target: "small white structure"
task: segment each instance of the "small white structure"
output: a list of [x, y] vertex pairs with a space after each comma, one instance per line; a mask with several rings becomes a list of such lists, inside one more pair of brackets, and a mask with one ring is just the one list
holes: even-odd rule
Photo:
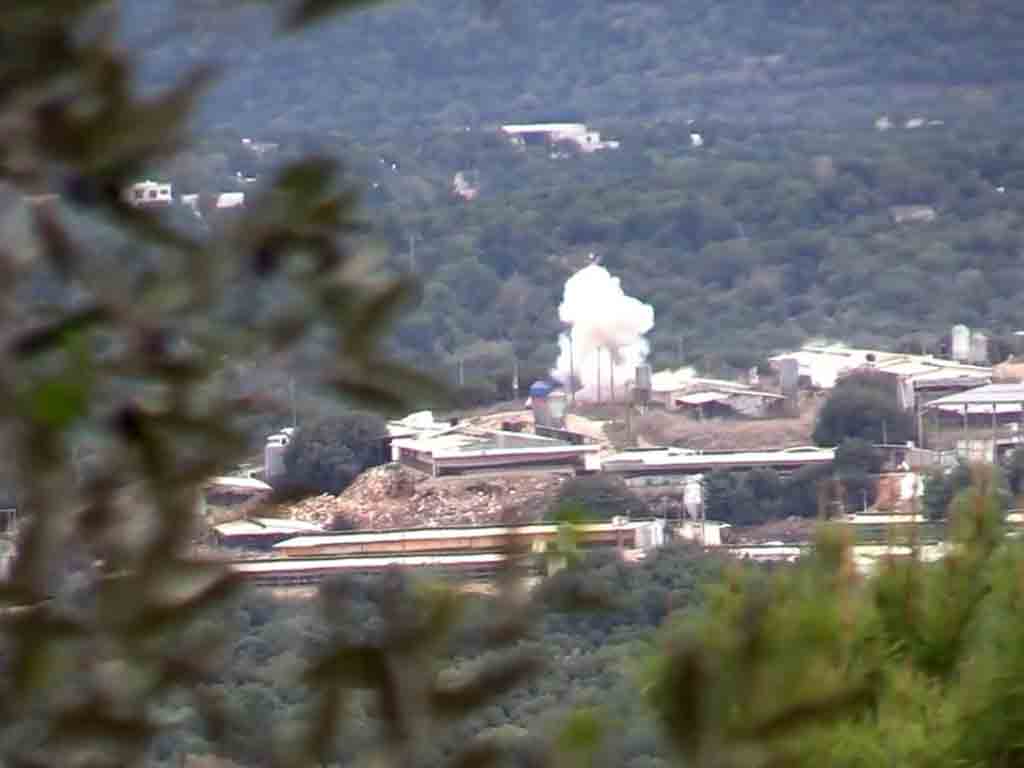
[[962, 324], [953, 326], [951, 334], [952, 354], [953, 359], [957, 361], [966, 363], [970, 359], [971, 345], [971, 331], [969, 327]]
[[279, 144], [271, 142], [264, 142], [256, 141], [251, 138], [242, 138], [241, 143], [251, 151], [258, 155], [262, 156], [268, 153], [275, 151], [279, 148]]
[[921, 127], [925, 125], [925, 119], [920, 117], [913, 117], [915, 118], [908, 119], [905, 123], [905, 129], [916, 129]]
[[181, 205], [191, 210], [194, 216], [201, 218], [201, 212], [199, 208], [199, 194], [185, 194], [180, 197]]
[[133, 184], [123, 192], [124, 201], [135, 207], [150, 206], [170, 206], [173, 202], [172, 187], [171, 183], [165, 183], [147, 180]]
[[650, 400], [659, 403], [669, 410], [694, 410], [703, 413], [720, 409], [742, 415], [754, 417], [765, 416], [786, 398], [777, 393], [757, 391], [750, 386], [739, 382], [696, 377], [692, 369], [684, 368], [677, 370], [666, 370], [655, 373], [652, 377]]
[[617, 149], [620, 145], [619, 141], [603, 140], [599, 132], [590, 130], [584, 123], [545, 123], [543, 124], [510, 124], [501, 126], [501, 132], [518, 145], [539, 144], [572, 143], [580, 152], [588, 153], [608, 149]]
[[268, 482], [285, 475], [287, 471], [285, 464], [285, 455], [292, 438], [293, 430], [288, 429], [267, 437], [264, 452], [264, 476]]
[[706, 547], [720, 547], [722, 543], [722, 530], [731, 527], [728, 523], [713, 521], [698, 520], [693, 521], [685, 521], [676, 526], [674, 530], [675, 536], [682, 539], [696, 542]]
[[814, 388], [831, 389], [839, 378], [854, 370], [869, 367], [880, 372], [893, 375], [909, 382], [917, 389], [932, 381], [960, 379], [965, 382], [980, 384], [988, 383], [992, 374], [991, 367], [970, 365], [927, 355], [915, 355], [848, 347], [842, 344], [809, 344], [796, 351], [771, 357], [768, 362], [775, 370], [780, 370], [785, 360], [796, 360], [799, 378], [806, 378]]
[[689, 135], [691, 147], [698, 148], [704, 146], [704, 141], [703, 136], [699, 133], [695, 132], [691, 132]]
[[924, 205], [896, 205], [889, 208], [890, 215], [894, 222], [898, 224], [911, 223], [923, 223], [935, 221], [937, 217], [937, 212], [932, 206]]
[[892, 127], [892, 123], [887, 115], [883, 115], [875, 121], [875, 128], [879, 131], [883, 132], [888, 130]]
[[245, 203], [245, 193], [236, 192], [232, 193], [222, 193], [217, 197], [216, 206], [217, 209], [226, 209], [239, 207], [243, 207]]
[[465, 200], [473, 200], [479, 195], [479, 188], [468, 180], [465, 173], [460, 171], [454, 175], [452, 185], [455, 194]]

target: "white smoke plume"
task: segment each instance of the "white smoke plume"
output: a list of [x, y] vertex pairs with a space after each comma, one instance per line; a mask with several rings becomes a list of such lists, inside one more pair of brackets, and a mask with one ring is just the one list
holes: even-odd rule
[[653, 307], [625, 294], [618, 278], [614, 277], [602, 266], [591, 264], [572, 275], [566, 282], [558, 317], [572, 329], [560, 337], [560, 355], [553, 374], [561, 381], [569, 383], [571, 371], [580, 388], [576, 393], [577, 399], [589, 401], [623, 399], [628, 395], [628, 387], [634, 380], [636, 367], [646, 360], [649, 350], [648, 341], [643, 337], [654, 327], [654, 312]]

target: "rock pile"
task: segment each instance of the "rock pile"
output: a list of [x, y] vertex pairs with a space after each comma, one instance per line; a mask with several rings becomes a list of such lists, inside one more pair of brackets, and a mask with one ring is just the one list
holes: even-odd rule
[[400, 465], [386, 465], [365, 471], [339, 496], [323, 495], [307, 499], [288, 508], [286, 516], [318, 523], [331, 528], [353, 527], [361, 529], [382, 529], [456, 526], [537, 521], [541, 519], [565, 478], [555, 474], [519, 474], [433, 478]]

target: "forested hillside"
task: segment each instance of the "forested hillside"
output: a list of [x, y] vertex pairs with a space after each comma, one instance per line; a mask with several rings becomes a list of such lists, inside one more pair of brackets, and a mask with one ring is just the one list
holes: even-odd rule
[[[612, 726], [603, 734], [601, 766], [644, 766], [667, 754], [653, 719], [641, 715], [646, 706], [636, 686], [643, 660], [656, 649], [656, 630], [673, 611], [677, 617], [702, 606], [706, 589], [723, 571], [723, 561], [683, 545], [666, 550], [638, 567], [627, 566], [613, 558], [596, 556], [586, 572], [589, 585], [608, 600], [608, 609], [579, 613], [548, 612], [519, 650], [538, 653], [549, 666], [542, 677], [487, 706], [416, 757], [418, 766], [450, 765], [453, 751], [476, 737], [521, 738], [529, 731], [531, 742], [524, 756], [501, 765], [536, 765], [548, 741], [564, 725], [574, 709], [599, 712]], [[235, 725], [219, 743], [200, 731], [195, 713], [183, 706], [165, 713], [179, 726], [161, 736], [152, 754], [153, 766], [178, 765], [182, 755], [198, 756], [218, 752], [235, 760], [222, 767], [267, 765], [267, 722], [286, 732], [312, 720], [317, 700], [308, 687], [296, 684], [294, 676], [332, 641], [330, 626], [338, 617], [318, 610], [320, 604], [300, 598], [273, 599], [266, 592], [252, 591], [223, 621], [239, 632], [223, 676], [209, 687], [209, 693], [225, 702]], [[381, 631], [381, 593], [396, 590], [395, 580], [343, 580], [326, 588], [345, 595], [349, 622], [345, 634], [365, 641]], [[349, 765], [377, 741], [380, 718], [363, 698], [345, 704], [344, 733], [325, 764]], [[481, 661], [481, 637], [467, 630], [485, 625], [492, 604], [486, 597], [469, 605], [466, 628], [457, 633], [450, 655], [452, 674], [468, 670]], [[500, 652], [488, 652], [482, 660], [494, 660]]]
[[[1024, 59], [1021, 6], [1000, 0], [957, 6], [923, 0], [825, 4], [804, 2], [409, 2], [360, 13], [311, 34], [271, 44], [255, 9], [244, 23], [221, 26], [195, 1], [190, 14], [172, 13], [158, 0], [136, 0], [126, 31], [144, 51], [153, 85], [203, 58], [235, 64], [233, 76], [209, 97], [199, 149], [161, 170], [183, 192], [237, 189], [236, 172], [264, 179], [272, 167], [302, 151], [322, 149], [344, 155], [392, 269], [411, 271], [425, 284], [419, 308], [403, 322], [394, 344], [402, 354], [453, 379], [461, 359], [471, 399], [507, 396], [514, 358], [532, 376], [554, 363], [561, 285], [592, 251], [622, 280], [627, 291], [656, 308], [652, 350], [657, 366], [689, 362], [720, 373], [755, 364], [774, 350], [814, 337], [932, 350], [952, 323], [963, 322], [1003, 335], [1024, 325], [1016, 298], [1022, 288], [1024, 149], [1017, 74]], [[497, 133], [499, 122], [579, 119], [622, 143], [618, 150], [553, 159], [544, 148], [514, 149]], [[474, 201], [453, 195], [452, 179], [460, 171], [479, 188]], [[901, 221], [897, 206], [929, 206], [934, 221]], [[263, 156], [242, 146], [242, 136], [280, 144]], [[162, 35], [173, 17], [181, 24], [174, 34]]]
[[298, 127], [324, 133], [339, 129], [362, 136], [405, 136], [416, 130], [510, 120], [698, 118], [712, 114], [797, 125], [809, 120], [838, 123], [885, 98], [916, 106], [966, 86], [1015, 86], [1013, 62], [1020, 61], [1024, 44], [1018, 33], [1024, 10], [1011, 0], [955, 4], [926, 0], [819, 3], [812, 0], [647, 0], [594, 2], [586, 0], [418, 0], [396, 3], [340, 20], [297, 39], [270, 42], [266, 22], [255, 9], [247, 22], [220, 23], [207, 1], [133, 0], [127, 33], [146, 49], [154, 77], [165, 82], [186, 64], [208, 56], [232, 65], [234, 75], [210, 102], [210, 119], [248, 129]]

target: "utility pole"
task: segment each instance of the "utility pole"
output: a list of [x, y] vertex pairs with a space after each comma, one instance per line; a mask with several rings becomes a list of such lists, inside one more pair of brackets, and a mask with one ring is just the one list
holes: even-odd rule
[[461, 357], [458, 362], [458, 385], [460, 388], [464, 387], [464, 361]]
[[573, 335], [574, 327], [569, 324], [567, 334], [569, 353], [569, 378], [570, 380], [568, 384], [570, 400], [570, 404], [574, 406], [575, 402], [575, 395], [576, 387], [575, 382], [574, 359], [574, 344]]
[[519, 369], [518, 358], [513, 358], [513, 378], [512, 382], [513, 392], [513, 398], [516, 399], [519, 397], [520, 382], [519, 381]]
[[679, 366], [682, 366], [684, 363], [684, 340], [681, 335], [678, 339], [678, 353], [677, 357]]
[[609, 365], [610, 387], [610, 400], [613, 404], [615, 401], [615, 390], [614, 367], [615, 364], [613, 351], [610, 347], [608, 351], [609, 355]]
[[883, 418], [882, 425], [882, 439], [883, 445], [888, 445], [887, 432], [887, 421]]
[[292, 418], [292, 427], [293, 429], [297, 428], [297, 415], [295, 391], [295, 382], [293, 377], [289, 379], [289, 395]]
[[408, 236], [409, 244], [409, 249], [410, 271], [414, 273], [416, 272], [416, 264], [415, 245], [416, 235], [412, 234]]

